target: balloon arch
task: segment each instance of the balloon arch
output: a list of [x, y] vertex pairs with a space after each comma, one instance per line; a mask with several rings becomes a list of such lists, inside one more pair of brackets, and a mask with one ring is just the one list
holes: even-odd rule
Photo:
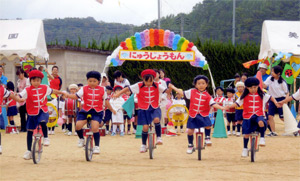
[[[140, 61], [171, 61], [176, 62], [189, 61], [191, 65], [195, 67], [199, 67], [209, 71], [210, 77], [212, 81], [212, 87], [215, 88], [215, 86], [212, 75], [207, 62], [202, 54], [193, 43], [178, 34], [168, 30], [158, 29], [147, 29], [141, 32], [137, 32], [132, 36], [128, 38], [123, 42], [113, 51], [111, 55], [107, 57], [103, 73], [107, 67], [111, 67], [120, 66], [127, 60]], [[153, 46], [166, 47], [172, 49], [172, 51], [153, 51], [143, 50], [143, 48], [150, 47], [155, 47]]]

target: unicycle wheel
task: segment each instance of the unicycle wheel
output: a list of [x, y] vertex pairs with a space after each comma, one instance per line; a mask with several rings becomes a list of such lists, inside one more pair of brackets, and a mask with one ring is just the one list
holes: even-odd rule
[[202, 139], [201, 135], [198, 135], [197, 146], [198, 156], [198, 160], [201, 160], [201, 156], [202, 146]]
[[40, 138], [35, 138], [35, 142], [34, 140], [32, 155], [34, 164], [36, 164], [40, 162], [43, 149], [42, 139]]
[[85, 151], [86, 159], [87, 161], [91, 161], [92, 160], [93, 152], [93, 140], [92, 136], [88, 136], [87, 141], [86, 139]]
[[255, 162], [255, 151], [256, 153], [255, 146], [256, 141], [254, 136], [251, 140], [251, 151], [250, 149], [251, 155], [251, 162]]
[[154, 146], [153, 141], [153, 135], [151, 134], [149, 134], [148, 138], [149, 136], [149, 146], [148, 144], [149, 148], [149, 153], [150, 159], [153, 159]]

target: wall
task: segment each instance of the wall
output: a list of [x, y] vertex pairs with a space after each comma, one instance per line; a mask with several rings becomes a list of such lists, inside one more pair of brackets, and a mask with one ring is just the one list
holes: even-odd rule
[[86, 74], [88, 71], [95, 70], [101, 72], [102, 72], [105, 64], [106, 58], [108, 56], [99, 54], [86, 52], [80, 52], [76, 51], [64, 50], [49, 49], [48, 51], [50, 56], [50, 62], [56, 62], [56, 64], [59, 68], [59, 75], [62, 79], [63, 83], [62, 88], [62, 90], [66, 90], [66, 89], [69, 85], [74, 83], [76, 84], [81, 83], [86, 84]]
[[[56, 63], [54, 64], [59, 67], [59, 75], [63, 82], [62, 86], [62, 90], [66, 90], [69, 85], [73, 83], [77, 84], [80, 83], [86, 84], [86, 74], [88, 71], [95, 70], [101, 73], [104, 67], [107, 55], [102, 55], [98, 53], [84, 52], [67, 50], [63, 49], [48, 49], [49, 57], [49, 64], [48, 68], [50, 73], [53, 65], [49, 65], [52, 63]], [[12, 61], [8, 61], [7, 59], [2, 59], [0, 63], [1, 64], [5, 63], [4, 70], [4, 74], [10, 81], [14, 80], [13, 81], [15, 85], [17, 80], [15, 63], [19, 63], [19, 58]], [[37, 69], [40, 65], [35, 65]], [[43, 61], [39, 63], [44, 63]]]

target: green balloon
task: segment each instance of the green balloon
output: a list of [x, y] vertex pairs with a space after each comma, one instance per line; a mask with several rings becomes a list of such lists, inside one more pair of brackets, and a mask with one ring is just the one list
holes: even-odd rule
[[208, 70], [208, 64], [206, 64], [203, 66], [203, 70]]

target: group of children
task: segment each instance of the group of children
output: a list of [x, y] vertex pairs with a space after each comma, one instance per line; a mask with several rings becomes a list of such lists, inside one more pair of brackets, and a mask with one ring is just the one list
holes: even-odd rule
[[[116, 85], [113, 89], [113, 94], [108, 94], [112, 90], [107, 91], [106, 87], [100, 86], [101, 73], [95, 71], [91, 71], [86, 74], [87, 80], [87, 85], [83, 86], [79, 90], [75, 87], [70, 86], [70, 93], [60, 91], [51, 89], [46, 85], [41, 85], [43, 74], [37, 70], [31, 71], [29, 75], [31, 86], [22, 91], [18, 96], [13, 95], [2, 86], [0, 86], [0, 99], [8, 97], [19, 102], [26, 102], [26, 108], [28, 112], [27, 135], [27, 150], [23, 159], [31, 159], [31, 150], [33, 130], [40, 124], [44, 135], [44, 146], [49, 145], [49, 141], [46, 124], [49, 117], [47, 105], [47, 95], [56, 94], [62, 94], [65, 99], [65, 104], [73, 106], [78, 103], [68, 103], [69, 99], [76, 100], [81, 99], [81, 109], [75, 114], [75, 109], [69, 110], [74, 112], [72, 115], [66, 114], [67, 118], [72, 118], [76, 119], [76, 131], [79, 138], [78, 147], [83, 147], [85, 142], [82, 128], [87, 122], [87, 116], [91, 114], [91, 130], [93, 133], [95, 145], [93, 153], [100, 154], [100, 140], [99, 127], [103, 125], [103, 121], [109, 121], [109, 109], [111, 112], [111, 116], [113, 127], [112, 135], [116, 134], [117, 125], [120, 125], [121, 135], [124, 135], [124, 114], [122, 106], [125, 101], [122, 95], [127, 95], [134, 94], [137, 104], [135, 115], [137, 119], [137, 124], [142, 126], [142, 144], [140, 150], [141, 154], [147, 152], [147, 147], [146, 143], [148, 137], [149, 125], [153, 125], [157, 136], [156, 141], [156, 145], [162, 145], [163, 141], [161, 135], [161, 122], [162, 112], [160, 108], [161, 97], [164, 93], [168, 93], [172, 90], [177, 92], [177, 100], [184, 105], [182, 97], [190, 100], [189, 111], [189, 116], [187, 124], [188, 132], [188, 146], [187, 153], [191, 154], [195, 151], [193, 142], [194, 136], [194, 130], [200, 128], [205, 128], [205, 142], [207, 146], [211, 146], [211, 128], [212, 124], [209, 115], [211, 107], [226, 111], [228, 123], [233, 123], [232, 127], [235, 131], [235, 123], [237, 120], [237, 135], [240, 135], [240, 128], [242, 124], [242, 128], [244, 147], [242, 153], [243, 158], [249, 155], [247, 147], [250, 134], [255, 131], [260, 131], [260, 139], [259, 144], [265, 147], [265, 141], [264, 137], [265, 129], [267, 123], [264, 117], [265, 105], [270, 99], [278, 108], [292, 99], [300, 99], [299, 90], [292, 96], [278, 102], [275, 98], [263, 92], [259, 86], [260, 83], [258, 79], [253, 77], [246, 79], [244, 84], [239, 81], [236, 85], [238, 92], [236, 93], [231, 89], [227, 90], [227, 98], [222, 98], [222, 89], [216, 89], [218, 97], [214, 100], [207, 91], [209, 80], [205, 75], [199, 75], [195, 77], [193, 82], [194, 88], [184, 91], [177, 88], [171, 83], [166, 87], [154, 80], [158, 73], [151, 69], [147, 69], [141, 72], [142, 81], [130, 86], [124, 86]], [[182, 110], [179, 110], [179, 114], [174, 117], [180, 121]], [[68, 121], [68, 127], [72, 126], [72, 121]], [[69, 112], [68, 108], [65, 112]]]

